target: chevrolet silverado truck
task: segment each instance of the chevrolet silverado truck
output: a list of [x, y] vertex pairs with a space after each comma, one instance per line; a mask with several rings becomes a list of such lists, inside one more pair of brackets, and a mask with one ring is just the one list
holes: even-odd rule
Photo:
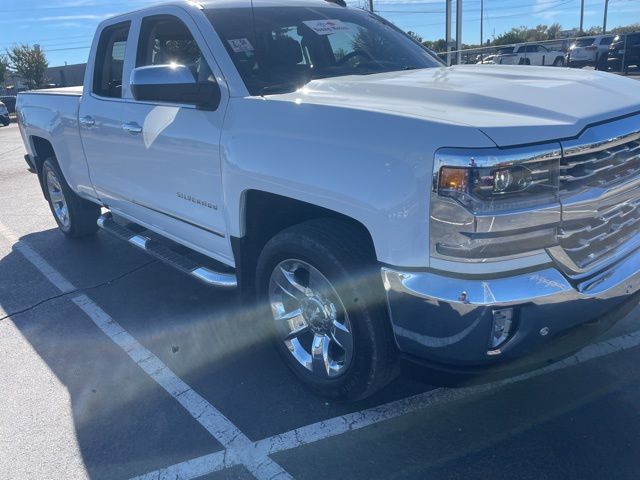
[[640, 286], [640, 91], [635, 81], [602, 72], [492, 65], [445, 67], [435, 55], [383, 19], [367, 12], [320, 0], [219, 0], [210, 3], [176, 2], [135, 11], [101, 22], [91, 48], [84, 87], [21, 92], [16, 109], [31, 171], [36, 172], [59, 229], [70, 237], [87, 236], [101, 228], [211, 286], [248, 291], [256, 303], [239, 302], [259, 326], [268, 327], [285, 362], [304, 383], [323, 395], [348, 399], [363, 398], [391, 381], [404, 358], [452, 372], [479, 372], [520, 362], [573, 331], [636, 305]]

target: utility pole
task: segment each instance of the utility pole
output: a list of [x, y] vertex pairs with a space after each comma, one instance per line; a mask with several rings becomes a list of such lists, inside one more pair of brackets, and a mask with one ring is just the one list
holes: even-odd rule
[[452, 40], [451, 36], [452, 16], [452, 0], [446, 0], [446, 35], [445, 33], [446, 41], [446, 62], [449, 67], [451, 64], [451, 44]]
[[462, 0], [457, 0], [456, 7], [456, 59], [459, 66], [462, 62], [462, 51], [461, 53], [462, 45]]
[[608, 12], [609, 0], [605, 0], [604, 18], [603, 23], [603, 34], [606, 34], [607, 30], [607, 20]]
[[585, 0], [581, 0], [581, 4], [580, 21], [580, 26], [579, 30], [581, 34], [582, 33], [584, 32], [584, 10]]
[[[480, 45], [484, 49], [483, 31], [484, 9], [484, 0], [481, 0], [480, 5], [480, 40], [481, 40]], [[483, 58], [483, 49], [481, 49], [480, 52], [480, 59], [482, 62]]]

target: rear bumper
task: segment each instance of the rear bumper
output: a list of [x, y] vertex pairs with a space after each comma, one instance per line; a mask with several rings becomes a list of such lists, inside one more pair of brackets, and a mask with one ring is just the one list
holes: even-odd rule
[[[449, 367], [454, 370], [479, 369], [505, 363], [528, 356], [576, 327], [606, 317], [609, 325], [625, 315], [640, 299], [640, 254], [639, 250], [609, 269], [581, 283], [572, 282], [554, 267], [504, 278], [484, 279], [457, 278], [429, 272], [405, 272], [383, 267], [382, 272], [395, 339], [400, 351], [425, 362]], [[511, 336], [500, 347], [492, 349], [490, 345], [494, 309], [513, 307], [514, 325]]]
[[595, 60], [576, 59], [572, 58], [568, 57], [570, 58], [566, 58], [566, 62], [569, 66], [582, 67], [595, 64]]

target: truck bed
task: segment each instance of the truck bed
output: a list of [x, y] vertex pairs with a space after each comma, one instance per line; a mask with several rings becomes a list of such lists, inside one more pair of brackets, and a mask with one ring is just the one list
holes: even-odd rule
[[[82, 196], [91, 197], [95, 195], [91, 186], [81, 141], [78, 119], [78, 111], [83, 90], [81, 86], [38, 90], [19, 93], [16, 104], [16, 109], [18, 113], [20, 129], [32, 164], [37, 165], [36, 157], [41, 163], [48, 156], [54, 153], [66, 180], [72, 188]], [[41, 146], [39, 155], [36, 146]]]
[[81, 96], [83, 92], [83, 86], [75, 86], [71, 87], [65, 87], [44, 89], [28, 91], [22, 94], [41, 94], [54, 95], [77, 96]]

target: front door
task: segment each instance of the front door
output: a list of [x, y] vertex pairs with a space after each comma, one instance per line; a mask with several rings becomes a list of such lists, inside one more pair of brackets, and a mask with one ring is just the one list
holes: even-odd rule
[[[143, 223], [149, 225], [188, 246], [227, 263], [232, 263], [232, 255], [225, 221], [222, 192], [220, 139], [227, 94], [223, 87], [222, 101], [216, 111], [198, 110], [195, 105], [138, 101], [129, 97], [123, 105], [120, 137], [121, 149], [124, 153], [121, 162], [125, 165], [127, 190], [126, 194], [127, 212]], [[188, 66], [199, 81], [215, 81], [210, 66], [214, 63], [207, 53], [204, 42], [192, 21], [187, 15], [176, 10], [175, 14], [150, 16], [142, 20], [134, 67], [173, 64]]]

